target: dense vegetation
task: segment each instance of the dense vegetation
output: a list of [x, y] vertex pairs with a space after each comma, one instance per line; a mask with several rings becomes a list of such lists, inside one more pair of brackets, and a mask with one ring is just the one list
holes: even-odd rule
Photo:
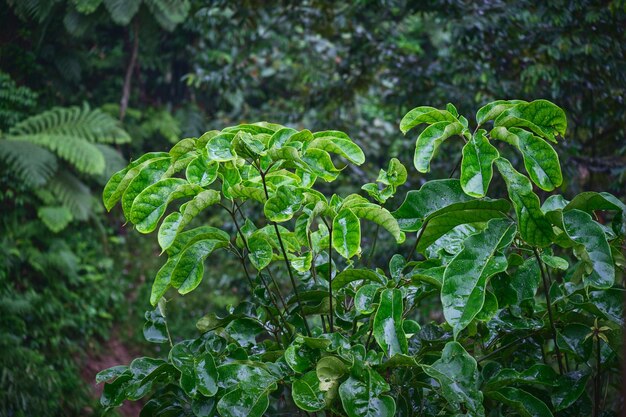
[[[461, 178], [463, 148], [447, 142], [426, 175], [408, 168], [406, 183], [395, 198], [389, 184], [382, 195], [373, 184], [359, 192], [359, 185], [375, 180], [381, 167], [410, 166], [417, 127], [403, 137], [398, 128], [401, 116], [422, 102], [441, 109], [453, 101], [461, 114], [474, 114], [484, 104], [499, 98], [550, 99], [567, 113], [567, 130], [557, 149], [563, 170], [563, 183], [547, 177], [571, 205], [582, 191], [611, 192], [621, 201], [626, 200], [624, 80], [626, 11], [623, 1], [442, 1], [408, 2], [401, 0], [349, 2], [318, 0], [272, 3], [251, 0], [219, 1], [109, 0], [0, 0], [0, 240], [0, 368], [0, 415], [85, 415], [99, 407], [80, 373], [94, 356], [106, 355], [112, 328], [115, 341], [151, 356], [164, 357], [161, 345], [144, 345], [141, 329], [155, 272], [161, 267], [160, 247], [123, 229], [124, 212], [116, 209], [107, 215], [99, 197], [108, 178], [146, 152], [164, 152], [181, 138], [199, 138], [206, 130], [259, 120], [270, 120], [298, 129], [345, 131], [368, 157], [363, 165], [349, 164], [333, 184], [316, 183], [325, 196], [359, 194], [392, 211], [400, 207], [406, 190], [423, 190], [427, 178]], [[592, 358], [586, 362], [589, 401], [582, 409], [593, 403], [595, 376], [600, 375], [603, 411], [609, 416], [618, 409], [616, 362], [609, 349], [619, 338], [604, 312], [592, 309], [587, 301], [599, 291], [617, 299], [622, 290], [590, 290], [575, 299], [584, 317], [558, 310], [569, 290], [552, 294], [558, 332], [577, 323], [611, 327], [606, 339], [589, 337], [576, 354], [561, 348], [567, 361], [545, 358], [558, 374], [557, 362], [572, 370], [601, 344], [601, 373]], [[212, 254], [211, 273], [193, 293], [167, 302], [168, 320], [174, 343], [197, 337], [196, 318], [209, 313], [221, 315], [250, 295], [241, 284], [240, 261], [225, 251]], [[364, 265], [384, 267], [397, 248], [393, 235], [378, 232], [378, 225], [365, 221], [361, 226]], [[523, 144], [491, 134], [490, 144], [508, 140], [513, 146], [496, 146], [518, 171], [529, 163]], [[565, 271], [543, 260], [556, 286], [569, 282], [581, 252], [562, 249], [570, 267]], [[218, 209], [209, 209], [195, 222], [221, 227], [232, 236], [237, 226]], [[442, 324], [441, 310], [423, 302], [412, 310], [425, 330], [431, 320]], [[617, 249], [619, 233], [611, 234], [612, 211], [595, 213], [594, 219]], [[489, 193], [492, 198], [508, 198], [506, 176], [495, 175]], [[523, 303], [523, 317], [540, 315], [545, 302], [542, 283], [535, 304]], [[543, 203], [553, 192], [533, 176], [533, 189]], [[257, 222], [262, 212], [247, 203], [239, 212]], [[551, 407], [550, 389], [528, 392]], [[619, 249], [612, 250], [618, 274], [623, 271]], [[546, 332], [532, 336], [554, 349]], [[286, 295], [291, 285], [287, 278], [276, 289]], [[536, 272], [530, 263], [510, 267]], [[483, 348], [463, 345], [468, 352]]]

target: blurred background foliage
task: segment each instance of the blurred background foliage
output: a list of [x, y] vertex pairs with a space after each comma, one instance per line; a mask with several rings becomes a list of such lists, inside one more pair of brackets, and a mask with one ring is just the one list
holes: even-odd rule
[[[343, 129], [366, 151], [367, 165], [351, 170], [351, 180], [328, 192], [356, 191], [363, 183], [373, 181], [391, 156], [410, 166], [414, 140], [405, 139], [397, 128], [400, 117], [417, 105], [443, 106], [452, 101], [466, 114], [493, 100], [547, 98], [564, 108], [569, 119], [568, 134], [559, 150], [565, 171], [565, 196], [585, 190], [606, 190], [626, 199], [626, 55], [626, 4], [623, 0], [485, 1], [446, 0], [436, 1], [366, 0], [347, 2], [323, 0], [269, 2], [253, 0], [0, 0], [0, 352], [0, 416], [87, 415], [98, 410], [91, 387], [94, 371], [111, 355], [111, 346], [135, 352], [155, 349], [144, 344], [140, 330], [152, 278], [161, 261], [151, 239], [139, 237], [124, 228], [121, 212], [105, 213], [99, 198], [105, 179], [129, 160], [149, 151], [168, 149], [174, 141], [228, 125], [265, 120], [310, 130]], [[174, 298], [168, 307], [174, 339], [194, 336], [196, 318], [238, 301], [240, 288], [227, 260], [207, 267], [210, 276], [192, 296]], [[444, 158], [438, 158], [432, 176], [448, 176], [461, 156], [452, 151]], [[418, 188], [425, 180], [410, 169], [409, 188]], [[381, 241], [376, 255], [386, 262], [384, 246], [392, 243]]]

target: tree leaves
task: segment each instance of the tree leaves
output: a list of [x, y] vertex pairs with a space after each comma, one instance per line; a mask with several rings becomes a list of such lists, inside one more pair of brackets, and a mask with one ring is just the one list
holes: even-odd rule
[[464, 127], [458, 122], [446, 122], [438, 122], [427, 127], [419, 136], [416, 142], [416, 146], [414, 158], [414, 164], [416, 169], [420, 172], [425, 173], [430, 171], [430, 162], [433, 157], [436, 150], [442, 142], [450, 137], [461, 133]]
[[360, 252], [361, 233], [360, 222], [357, 216], [349, 209], [342, 209], [333, 220], [332, 239], [333, 246], [341, 256], [348, 259]]
[[403, 304], [403, 299], [402, 292], [398, 289], [385, 289], [381, 294], [379, 306], [374, 318], [373, 329], [374, 336], [383, 351], [390, 357], [396, 354], [406, 354], [408, 351], [408, 345], [402, 324]]
[[460, 411], [461, 405], [465, 405], [468, 410], [475, 416], [485, 416], [482, 401], [483, 395], [478, 389], [479, 378], [476, 360], [470, 356], [460, 344], [456, 342], [449, 342], [445, 346], [442, 352], [441, 358], [429, 366], [423, 365], [424, 372], [438, 381], [443, 395], [449, 403], [456, 411]]
[[361, 380], [351, 376], [339, 386], [339, 394], [344, 409], [349, 417], [392, 417], [395, 413], [395, 402], [390, 396], [382, 395], [385, 392], [389, 391], [389, 385], [374, 371], [368, 368], [363, 375]]
[[455, 117], [448, 111], [439, 110], [433, 107], [425, 106], [420, 106], [409, 111], [402, 119], [400, 125], [400, 129], [404, 135], [410, 130], [419, 125], [425, 123], [431, 124], [439, 122], [451, 122], [455, 121]]
[[491, 145], [485, 135], [485, 131], [481, 129], [474, 134], [463, 148], [462, 153], [463, 157], [461, 165], [461, 176], [460, 180], [464, 192], [473, 197], [481, 198], [485, 196], [493, 175], [493, 161], [500, 156], [497, 149]]
[[505, 181], [509, 196], [514, 205], [518, 220], [521, 237], [528, 243], [535, 246], [542, 247], [548, 246], [554, 240], [554, 234], [552, 230], [552, 226], [541, 210], [538, 196], [532, 190], [531, 182], [513, 168], [508, 160], [501, 158], [497, 158], [496, 164]]
[[476, 316], [482, 308], [485, 298], [485, 287], [489, 278], [497, 273], [506, 270], [507, 263], [503, 256], [496, 253], [503, 246], [513, 238], [514, 225], [510, 221], [503, 219], [494, 219], [489, 222], [487, 228], [482, 232], [468, 237], [464, 242], [464, 249], [456, 255], [448, 265], [445, 271], [441, 291], [441, 299], [446, 320], [453, 328], [455, 338]]
[[553, 415], [547, 406], [540, 400], [531, 394], [523, 390], [512, 387], [504, 387], [489, 393], [489, 397], [490, 397], [507, 405], [519, 413], [522, 417], [552, 417]]
[[551, 141], [556, 143], [556, 135], [565, 135], [567, 124], [566, 116], [563, 110], [554, 104], [546, 100], [536, 100], [529, 103], [520, 103], [501, 113], [496, 119], [494, 123], [494, 127], [524, 127], [529, 129], [536, 134]]

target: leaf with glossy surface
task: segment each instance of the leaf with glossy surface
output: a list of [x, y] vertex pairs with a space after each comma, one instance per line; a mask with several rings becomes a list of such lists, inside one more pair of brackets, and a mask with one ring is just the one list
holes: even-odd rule
[[403, 134], [405, 134], [410, 130], [419, 125], [424, 123], [431, 124], [444, 121], [451, 122], [456, 120], [454, 116], [448, 111], [441, 110], [428, 106], [420, 106], [409, 111], [402, 119], [400, 125], [400, 129]]
[[446, 179], [444, 180], [435, 180], [427, 182], [418, 190], [413, 190], [408, 192], [404, 201], [397, 210], [392, 213], [397, 220], [402, 231], [409, 232], [417, 232], [421, 227], [425, 218], [436, 211], [449, 206], [450, 204], [472, 200], [472, 198], [463, 192], [459, 179]]
[[555, 136], [558, 134], [562, 136], [566, 134], [567, 120], [564, 111], [554, 104], [546, 100], [536, 100], [529, 103], [521, 103], [503, 112], [495, 121], [494, 127], [524, 127], [532, 131], [536, 134], [553, 142], [557, 142]]
[[231, 148], [231, 143], [236, 134], [228, 133], [221, 133], [209, 139], [206, 145], [209, 160], [212, 161], [223, 162], [230, 161], [236, 158], [236, 156]]
[[496, 119], [501, 113], [510, 108], [518, 104], [525, 103], [524, 101], [518, 100], [498, 100], [488, 104], [484, 106], [479, 109], [476, 115], [476, 120], [479, 125], [481, 125], [487, 121]]
[[333, 220], [332, 239], [333, 246], [340, 255], [348, 260], [360, 252], [361, 232], [360, 222], [357, 216], [349, 209], [342, 209]]
[[204, 259], [216, 249], [227, 246], [227, 242], [216, 240], [204, 240], [195, 243], [189, 247], [181, 254], [180, 258], [173, 269], [171, 275], [171, 285], [178, 290], [180, 294], [185, 294], [190, 292], [198, 286], [202, 279], [204, 271]]
[[179, 225], [182, 219], [182, 215], [178, 212], [173, 212], [166, 217], [162, 223], [159, 229], [158, 234], [158, 242], [163, 252], [164, 251], [169, 248], [174, 241], [177, 235]]
[[339, 390], [339, 394], [344, 409], [349, 417], [392, 417], [395, 413], [395, 402], [392, 397], [381, 394], [389, 390], [387, 383], [373, 370], [367, 369], [362, 378], [358, 379], [351, 377], [340, 385]]
[[457, 342], [448, 342], [443, 349], [441, 358], [429, 366], [423, 366], [424, 372], [438, 381], [443, 395], [451, 406], [457, 411], [460, 411], [461, 404], [465, 404], [466, 408], [474, 415], [479, 416], [484, 416], [484, 409], [482, 404], [483, 394], [478, 389], [479, 377], [476, 360], [468, 354], [462, 346]]
[[271, 263], [273, 255], [272, 247], [268, 240], [267, 236], [258, 232], [251, 235], [247, 242], [250, 253], [248, 255], [251, 262], [256, 269], [260, 271], [266, 267]]
[[554, 238], [554, 234], [552, 230], [552, 226], [541, 210], [538, 196], [533, 192], [531, 183], [529, 179], [518, 172], [513, 168], [508, 160], [502, 158], [498, 158], [495, 163], [505, 181], [510, 199], [513, 203], [517, 216], [520, 233], [523, 240], [532, 245], [540, 247], [544, 247], [550, 245]]
[[513, 127], [509, 129], [502, 127], [496, 127], [491, 132], [492, 138], [502, 140], [516, 147], [522, 154], [524, 161], [524, 165], [532, 181], [543, 190], [550, 191], [561, 185], [563, 179], [560, 166], [558, 155], [553, 147], [541, 138], [532, 134], [522, 129]]
[[408, 354], [408, 345], [402, 324], [403, 304], [403, 299], [402, 292], [398, 289], [384, 289], [381, 294], [379, 306], [374, 318], [373, 327], [373, 333], [376, 340], [383, 351], [390, 357], [396, 354]]
[[483, 129], [479, 129], [464, 146], [462, 152], [461, 174], [460, 179], [464, 192], [471, 196], [479, 198], [485, 196], [493, 175], [493, 161], [500, 156], [496, 148], [490, 144]]
[[320, 383], [316, 371], [311, 371], [293, 382], [292, 389], [292, 397], [296, 405], [303, 410], [313, 412], [319, 411], [325, 408], [326, 404], [324, 393], [320, 389]]
[[356, 165], [362, 165], [365, 161], [365, 157], [360, 147], [348, 139], [342, 139], [334, 137], [317, 137], [309, 144], [307, 149], [320, 149], [324, 151], [337, 154], [345, 158]]
[[335, 276], [332, 283], [332, 287], [335, 292], [347, 286], [349, 283], [362, 280], [366, 282], [370, 281], [379, 283], [383, 285], [387, 282], [372, 270], [364, 269], [346, 269]]
[[189, 164], [186, 169], [185, 176], [189, 183], [198, 185], [202, 187], [206, 187], [211, 184], [217, 179], [218, 173], [219, 163], [215, 161], [208, 162], [205, 157], [199, 156], [191, 162]]
[[267, 201], [264, 206], [264, 211], [265, 215], [269, 220], [280, 223], [291, 219], [296, 212], [300, 209], [303, 199], [303, 195], [301, 190], [294, 187], [286, 186], [280, 186], [272, 196]]
[[185, 205], [182, 211], [182, 219], [181, 219], [178, 227], [178, 231], [182, 231], [191, 221], [195, 217], [203, 210], [212, 205], [219, 203], [221, 199], [221, 196], [219, 192], [215, 190], [206, 190], [199, 193], [190, 201]]
[[548, 407], [540, 400], [531, 394], [523, 390], [512, 387], [503, 387], [495, 391], [489, 392], [489, 397], [506, 405], [518, 412], [521, 417], [553, 417], [553, 415]]
[[603, 230], [600, 225], [593, 221], [590, 215], [582, 211], [574, 209], [563, 213], [563, 222], [564, 230], [569, 238], [577, 244], [582, 246], [584, 250], [583, 262], [588, 263], [591, 268], [583, 279], [586, 286], [592, 286], [598, 288], [608, 289], [612, 286], [615, 280], [615, 268], [610, 249]]
[[[121, 197], [122, 207], [124, 214], [128, 219], [130, 216], [132, 206], [136, 197], [147, 188], [161, 179], [165, 174], [171, 163], [171, 159], [169, 158], [158, 158], [150, 160], [135, 168], [139, 170], [128, 184]], [[127, 173], [127, 176], [131, 175], [134, 169]]]
[[468, 325], [481, 310], [484, 302], [485, 292], [485, 287], [489, 278], [497, 273], [505, 270], [507, 266], [506, 259], [501, 255], [497, 255], [497, 251], [507, 237], [514, 226], [511, 222], [505, 219], [494, 219], [488, 223], [487, 227], [484, 231], [470, 236], [465, 240], [463, 250], [456, 255], [448, 265], [445, 271], [441, 291], [441, 299], [446, 320], [453, 328], [455, 337]]
[[438, 122], [426, 128], [419, 136], [416, 142], [416, 146], [414, 158], [414, 165], [419, 172], [425, 173], [430, 171], [430, 162], [433, 157], [436, 150], [442, 142], [452, 136], [460, 134], [464, 127], [458, 122], [452, 122], [446, 121], [444, 122]]

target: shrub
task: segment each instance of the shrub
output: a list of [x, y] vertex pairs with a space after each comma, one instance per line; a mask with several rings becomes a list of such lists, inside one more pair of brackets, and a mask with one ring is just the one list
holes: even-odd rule
[[[101, 402], [107, 408], [152, 394], [141, 415], [256, 416], [296, 407], [308, 413], [349, 416], [521, 415], [525, 416], [588, 415], [619, 407], [618, 353], [621, 345], [622, 287], [617, 282], [624, 257], [618, 252], [625, 232], [624, 204], [608, 193], [585, 192], [569, 200], [555, 193], [541, 202], [533, 187], [551, 193], [563, 182], [558, 156], [551, 144], [566, 133], [566, 119], [562, 110], [544, 99], [531, 102], [514, 100], [493, 102], [478, 110], [475, 128], [449, 104], [445, 110], [418, 106], [404, 117], [399, 128], [405, 133], [426, 123], [416, 141], [414, 168], [425, 174], [441, 142], [456, 135], [464, 141], [459, 179], [434, 179], [407, 193], [404, 201], [393, 213], [383, 207], [407, 178], [406, 168], [395, 158], [373, 183], [362, 187], [375, 203], [358, 194], [325, 196], [314, 187], [320, 181], [332, 182], [341, 174], [340, 159], [358, 165], [366, 161], [362, 150], [345, 134], [337, 131], [309, 132], [267, 123], [243, 124], [180, 141], [169, 151], [146, 154], [112, 177], [104, 191], [104, 204], [109, 210], [119, 201], [128, 220], [143, 234], [158, 230], [158, 242], [168, 258], [154, 279], [150, 301], [157, 309], [146, 313], [145, 338], [170, 345], [165, 358], [137, 358], [130, 364], [101, 371], [97, 381], [107, 381]], [[212, 313], [198, 320], [199, 338], [174, 343], [166, 319], [166, 296], [170, 288], [187, 295], [203, 280], [205, 259], [216, 251], [228, 251], [241, 265], [240, 279], [248, 288], [248, 299], [221, 316]], [[374, 221], [402, 244], [406, 234], [416, 235], [405, 255], [394, 253], [388, 264], [369, 269], [362, 253], [361, 221]], [[193, 223], [196, 215], [215, 205], [229, 215], [222, 228]], [[503, 181], [507, 198], [486, 198], [495, 167]], [[512, 149], [521, 154], [526, 175], [515, 169], [508, 155]], [[185, 201], [166, 216], [169, 203]]]

